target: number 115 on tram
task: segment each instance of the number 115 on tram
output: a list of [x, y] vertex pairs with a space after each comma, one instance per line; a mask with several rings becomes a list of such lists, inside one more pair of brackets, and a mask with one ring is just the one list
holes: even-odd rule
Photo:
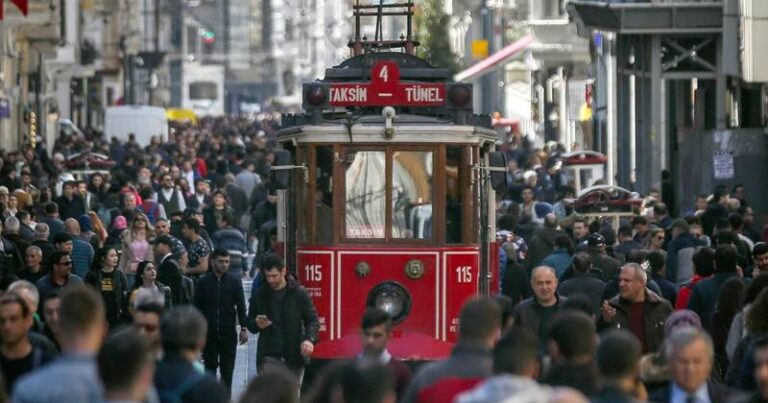
[[391, 314], [395, 327], [388, 349], [394, 357], [409, 360], [431, 360], [446, 357], [457, 339], [459, 311], [465, 301], [474, 296], [498, 293], [498, 262], [494, 231], [494, 188], [507, 186], [504, 155], [493, 151], [497, 136], [489, 117], [472, 114], [472, 85], [451, 82], [449, 71], [431, 67], [427, 62], [407, 53], [380, 52], [357, 55], [326, 71], [326, 79], [303, 85], [303, 106], [306, 113], [284, 116], [271, 182], [278, 195], [278, 242], [290, 269], [312, 297], [319, 316], [320, 331], [313, 358], [330, 359], [351, 357], [360, 353], [360, 319], [367, 307], [379, 307]]

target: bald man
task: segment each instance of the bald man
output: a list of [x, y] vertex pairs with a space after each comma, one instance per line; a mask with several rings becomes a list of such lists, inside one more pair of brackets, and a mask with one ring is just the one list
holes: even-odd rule
[[533, 297], [525, 300], [516, 306], [513, 313], [514, 321], [514, 326], [518, 326], [526, 328], [538, 335], [540, 343], [540, 350], [545, 351], [548, 334], [548, 330], [550, 322], [567, 298], [558, 295], [556, 291], [558, 284], [556, 273], [554, 268], [547, 266], [538, 266], [532, 271], [531, 280], [531, 285], [534, 295]]

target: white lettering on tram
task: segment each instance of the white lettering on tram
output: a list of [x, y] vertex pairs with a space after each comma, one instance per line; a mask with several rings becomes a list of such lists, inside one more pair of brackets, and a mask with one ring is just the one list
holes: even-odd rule
[[408, 102], [442, 102], [445, 100], [440, 96], [439, 87], [424, 87], [417, 85], [409, 87], [405, 88]]
[[367, 87], [356, 86], [354, 87], [330, 87], [330, 99], [331, 103], [339, 103], [360, 102], [362, 103], [367, 102]]

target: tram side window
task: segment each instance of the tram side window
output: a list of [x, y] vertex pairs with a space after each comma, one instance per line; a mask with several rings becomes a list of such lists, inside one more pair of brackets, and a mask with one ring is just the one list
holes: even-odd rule
[[315, 242], [322, 244], [331, 244], [333, 237], [333, 205], [332, 200], [333, 150], [332, 146], [317, 146], [316, 151], [315, 190], [314, 195], [315, 215]]
[[432, 205], [433, 199], [433, 153], [420, 151], [395, 151], [393, 155], [392, 174], [392, 238], [421, 239], [432, 239], [433, 217]]
[[386, 153], [382, 151], [359, 151], [347, 155], [347, 161], [350, 161], [346, 167], [345, 178], [345, 210], [345, 233], [347, 239], [381, 239], [385, 238], [386, 204]]
[[464, 147], [458, 146], [447, 146], [446, 151], [446, 242], [452, 244], [461, 243], [462, 241], [464, 193], [466, 190], [465, 186], [462, 182], [463, 173], [461, 170], [464, 151]]

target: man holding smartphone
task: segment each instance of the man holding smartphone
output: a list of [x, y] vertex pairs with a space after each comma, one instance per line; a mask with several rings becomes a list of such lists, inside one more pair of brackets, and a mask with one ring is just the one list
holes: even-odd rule
[[283, 259], [275, 255], [266, 258], [262, 264], [263, 280], [252, 297], [247, 322], [248, 328], [251, 332], [260, 334], [257, 352], [257, 367], [260, 372], [272, 366], [286, 367], [294, 373], [301, 383], [305, 367], [308, 363], [313, 351], [319, 327], [317, 313], [309, 295], [304, 288], [299, 285], [295, 278], [288, 275]]

